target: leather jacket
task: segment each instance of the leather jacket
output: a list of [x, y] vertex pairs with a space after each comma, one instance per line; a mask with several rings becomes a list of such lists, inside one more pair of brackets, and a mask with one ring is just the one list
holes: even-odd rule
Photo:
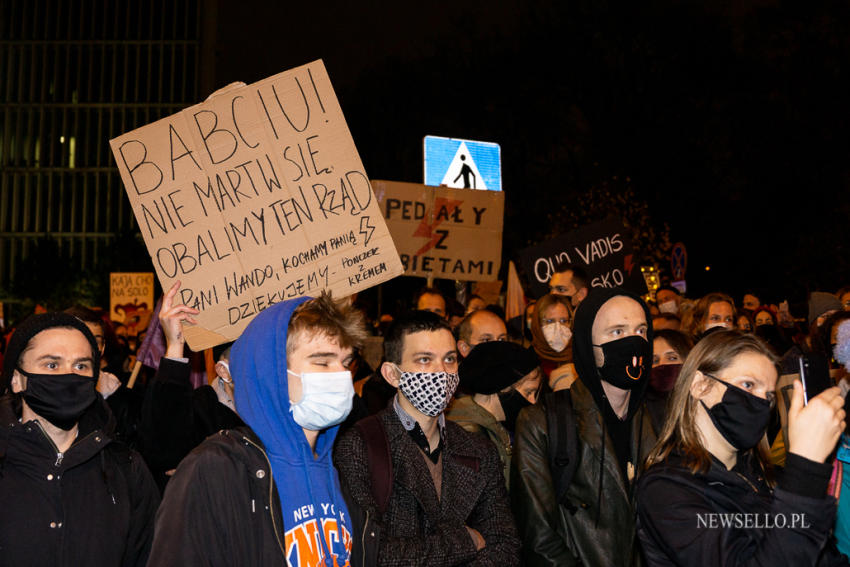
[[624, 472], [618, 462], [611, 438], [606, 433], [604, 454], [602, 449], [603, 417], [587, 387], [579, 380], [570, 387], [579, 443], [578, 453], [579, 465], [566, 494], [577, 510], [573, 513], [557, 503], [549, 464], [547, 423], [544, 406], [537, 405], [524, 409], [518, 418], [513, 457], [510, 492], [515, 519], [524, 544], [523, 553], [527, 566], [584, 566], [629, 567], [641, 565], [641, 559], [635, 529], [635, 512], [633, 494], [635, 472], [655, 443], [656, 437], [648, 411], [642, 403], [633, 413], [630, 445], [632, 466]]

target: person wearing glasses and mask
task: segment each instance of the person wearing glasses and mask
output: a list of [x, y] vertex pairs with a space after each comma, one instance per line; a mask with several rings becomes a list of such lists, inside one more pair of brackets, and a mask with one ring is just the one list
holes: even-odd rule
[[647, 468], [636, 486], [638, 532], [648, 566], [677, 565], [725, 566], [730, 565], [848, 565], [847, 560], [838, 553], [829, 535], [835, 518], [835, 499], [826, 494], [832, 468], [827, 462], [844, 427], [844, 401], [836, 386], [804, 403], [804, 392], [799, 382], [795, 383], [789, 415], [789, 452], [784, 470], [772, 470], [765, 434], [775, 400], [778, 362], [769, 347], [757, 337], [732, 330], [715, 332], [702, 339], [687, 357], [671, 396], [669, 417], [647, 461]]
[[546, 294], [536, 302], [531, 327], [532, 343], [531, 347], [539, 359], [541, 368], [552, 390], [568, 388], [576, 378], [575, 367], [573, 363], [572, 334], [573, 309], [568, 297], [554, 294]]
[[[357, 423], [340, 437], [333, 457], [355, 526], [352, 566], [391, 566], [414, 565], [447, 566], [470, 564], [509, 566], [518, 565], [520, 544], [511, 514], [500, 460], [494, 445], [482, 436], [467, 432], [459, 425], [446, 419], [444, 412], [459, 382], [456, 342], [446, 321], [437, 315], [423, 311], [414, 311], [392, 322], [385, 336], [384, 359], [380, 371], [385, 380], [398, 391], [386, 409]], [[378, 490], [374, 469], [377, 465], [376, 450], [387, 462], [389, 480], [383, 474], [383, 489]]]

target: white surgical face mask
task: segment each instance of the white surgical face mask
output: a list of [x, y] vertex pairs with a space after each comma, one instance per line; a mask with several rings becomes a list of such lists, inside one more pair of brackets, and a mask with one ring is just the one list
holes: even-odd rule
[[669, 300], [658, 305], [659, 311], [663, 313], [677, 314], [678, 310], [678, 306], [675, 300]]
[[291, 403], [290, 410], [296, 423], [306, 430], [317, 431], [342, 423], [351, 411], [354, 393], [351, 371], [329, 372], [305, 372], [299, 375], [287, 369], [288, 373], [296, 376], [300, 376], [302, 388], [302, 398], [296, 403]]
[[569, 327], [560, 323], [550, 323], [550, 324], [542, 326], [542, 331], [545, 338], [550, 347], [557, 352], [563, 351], [567, 346], [571, 339], [571, 331]]

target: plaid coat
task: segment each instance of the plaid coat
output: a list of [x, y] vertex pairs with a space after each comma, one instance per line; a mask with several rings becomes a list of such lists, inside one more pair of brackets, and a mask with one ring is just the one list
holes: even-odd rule
[[[385, 513], [379, 514], [371, 489], [371, 479], [366, 446], [358, 428], [351, 428], [338, 439], [334, 460], [354, 523], [352, 559], [368, 556], [367, 546], [377, 546], [377, 564], [383, 566], [427, 565], [432, 567], [462, 565], [501, 566], [519, 565], [520, 544], [511, 512], [499, 457], [492, 443], [481, 436], [469, 433], [453, 422], [446, 421], [442, 458], [442, 496], [438, 497], [423, 454], [407, 432], [391, 406], [378, 414], [389, 441], [393, 475], [392, 489]], [[477, 551], [466, 525], [480, 532], [487, 544], [481, 551]]]

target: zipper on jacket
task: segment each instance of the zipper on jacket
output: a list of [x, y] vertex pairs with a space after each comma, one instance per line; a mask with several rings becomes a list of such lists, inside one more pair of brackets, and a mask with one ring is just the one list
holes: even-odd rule
[[[58, 468], [64, 459], [65, 453], [60, 451], [52, 439], [47, 433], [40, 422], [38, 420], [34, 420], [39, 429], [46, 439], [47, 439], [57, 456], [54, 466]], [[99, 430], [96, 430], [91, 432], [82, 438], [75, 439], [72, 444], [72, 447], [82, 442], [89, 437], [95, 434]]]
[[50, 444], [57, 457], [54, 465], [57, 469], [61, 464], [64, 458], [64, 452], [59, 451], [59, 450], [55, 443], [50, 436], [46, 432], [41, 424], [38, 420], [34, 420], [38, 427], [41, 432]]
[[264, 449], [245, 436], [243, 436], [242, 439], [253, 446], [262, 453], [269, 467], [269, 509], [273, 527], [274, 534], [282, 554], [286, 557], [286, 554], [278, 532], [278, 528], [274, 519], [273, 478], [272, 467], [269, 459]]

